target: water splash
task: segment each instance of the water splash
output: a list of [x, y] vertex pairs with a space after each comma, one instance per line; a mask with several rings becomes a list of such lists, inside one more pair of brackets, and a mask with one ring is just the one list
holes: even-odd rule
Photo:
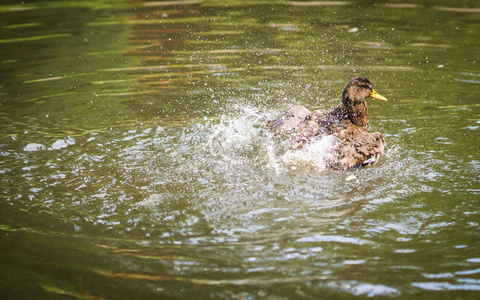
[[397, 146], [390, 147], [377, 165], [343, 172], [327, 170], [326, 165], [335, 145], [334, 137], [323, 137], [297, 150], [290, 150], [292, 143], [288, 136], [274, 137], [269, 131], [268, 121], [282, 112], [262, 112], [260, 108], [249, 106], [236, 106], [233, 113], [223, 115], [218, 119], [181, 126], [166, 126], [158, 130], [152, 130], [127, 142], [135, 144], [122, 150], [120, 155], [123, 172], [121, 181], [141, 188], [144, 195], [136, 204], [134, 209], [141, 213], [142, 222], [171, 224], [171, 228], [196, 231], [199, 220], [206, 223], [213, 232], [231, 235], [261, 232], [273, 232], [291, 227], [293, 222], [303, 227], [315, 227], [337, 221], [358, 208], [354, 203], [361, 201], [369, 201], [373, 204], [365, 209], [371, 209], [383, 203], [388, 203], [399, 197], [427, 190], [430, 181], [428, 167]]
[[[274, 170], [279, 174], [290, 170], [301, 169], [309, 169], [321, 172], [327, 169], [327, 162], [333, 158], [333, 151], [336, 145], [335, 137], [327, 136], [313, 141], [302, 148], [298, 150], [291, 150], [292, 141], [290, 136], [275, 137], [269, 130], [270, 125], [269, 120], [273, 120], [274, 115], [279, 115], [279, 113], [265, 113], [256, 108], [248, 107], [239, 107], [240, 114], [232, 118], [223, 116], [220, 123], [213, 126], [213, 132], [208, 135], [206, 146], [210, 154], [220, 156], [226, 161], [233, 163], [245, 163], [245, 159], [252, 159], [258, 164]], [[235, 161], [240, 158], [241, 157], [240, 161]]]
[[327, 169], [328, 162], [334, 159], [333, 151], [334, 151], [336, 144], [336, 139], [332, 136], [325, 136], [310, 143], [305, 145], [301, 149], [297, 150], [289, 150], [282, 156], [282, 160], [285, 165], [293, 168], [300, 167], [308, 167], [312, 168], [317, 171], [323, 171]]

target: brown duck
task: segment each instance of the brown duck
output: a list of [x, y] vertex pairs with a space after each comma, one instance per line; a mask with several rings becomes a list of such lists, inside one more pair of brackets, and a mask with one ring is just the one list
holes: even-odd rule
[[330, 111], [322, 110], [310, 111], [301, 105], [295, 105], [289, 108], [283, 117], [275, 121], [270, 130], [276, 135], [282, 133], [292, 133], [294, 141], [293, 149], [298, 149], [317, 138], [332, 134], [336, 141], [332, 157], [326, 164], [331, 168], [341, 170], [376, 163], [383, 152], [385, 143], [384, 135], [377, 132], [368, 134], [367, 130], [369, 125], [367, 105], [365, 99], [369, 97], [387, 102], [387, 99], [374, 91], [369, 80], [362, 77], [355, 77], [346, 84], [342, 96], [342, 103]]

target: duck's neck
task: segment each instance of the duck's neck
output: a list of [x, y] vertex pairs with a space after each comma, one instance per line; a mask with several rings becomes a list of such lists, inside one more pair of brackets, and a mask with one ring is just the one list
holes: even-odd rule
[[343, 104], [346, 110], [348, 117], [352, 123], [362, 128], [363, 130], [367, 130], [369, 125], [367, 105], [366, 101], [364, 100], [361, 102], [355, 103], [349, 99], [344, 99]]

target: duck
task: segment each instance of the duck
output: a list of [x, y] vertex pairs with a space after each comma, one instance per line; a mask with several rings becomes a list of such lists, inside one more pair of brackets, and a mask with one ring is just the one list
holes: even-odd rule
[[318, 139], [327, 136], [332, 136], [334, 140], [334, 146], [326, 162], [329, 168], [337, 170], [343, 170], [375, 164], [383, 153], [385, 146], [385, 135], [377, 132], [367, 132], [369, 125], [368, 112], [366, 99], [370, 98], [385, 101], [389, 101], [385, 97], [379, 94], [373, 89], [372, 84], [367, 78], [358, 76], [351, 79], [344, 87], [342, 95], [342, 102], [330, 110], [315, 110], [311, 111], [300, 105], [294, 105], [288, 108], [284, 116], [273, 121], [270, 130], [273, 135], [288, 134], [292, 136], [293, 140], [292, 150], [297, 150]]

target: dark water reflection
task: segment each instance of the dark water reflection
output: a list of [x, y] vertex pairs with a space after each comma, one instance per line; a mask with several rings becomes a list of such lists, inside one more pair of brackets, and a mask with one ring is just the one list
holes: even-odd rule
[[[106, 1], [102, 2], [65, 2], [5, 3], [0, 9], [0, 130], [0, 252], [0, 295], [4, 298], [140, 299], [145, 298], [344, 298], [354, 296], [388, 296], [406, 298], [476, 299], [480, 289], [479, 226], [479, 89], [478, 55], [479, 7], [475, 1], [421, 1], [414, 4], [338, 2], [205, 1], [129, 2]], [[384, 103], [370, 101], [371, 129], [386, 133], [388, 150], [376, 166], [344, 172], [324, 171], [322, 144], [302, 153], [288, 151], [288, 141], [271, 138], [263, 121], [280, 115], [289, 104], [333, 108], [346, 81], [359, 73], [373, 80], [378, 91], [391, 101]]]

